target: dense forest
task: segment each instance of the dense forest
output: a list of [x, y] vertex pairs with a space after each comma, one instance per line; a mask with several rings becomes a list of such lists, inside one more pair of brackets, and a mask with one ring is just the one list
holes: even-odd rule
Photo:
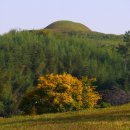
[[48, 29], [44, 29], [42, 30], [33, 30], [29, 31], [23, 30], [22, 31], [12, 30], [5, 34], [0, 36], [0, 98], [0, 113], [6, 115], [16, 114], [19, 113], [18, 106], [23, 95], [28, 92], [35, 88], [39, 76], [47, 74], [62, 74], [65, 72], [70, 74], [80, 79], [83, 77], [87, 76], [91, 78], [96, 77], [97, 81], [95, 84], [97, 86], [97, 90], [104, 90], [108, 89], [113, 86], [115, 86], [121, 89], [128, 91], [130, 90], [130, 58], [129, 54], [130, 42], [130, 36], [128, 32], [124, 35], [120, 35], [104, 34], [96, 32], [80, 32], [76, 31], [62, 32], [56, 31], [58, 32], [51, 31]]

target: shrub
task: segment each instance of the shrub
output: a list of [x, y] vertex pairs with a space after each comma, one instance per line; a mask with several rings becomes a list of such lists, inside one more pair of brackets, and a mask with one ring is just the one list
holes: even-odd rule
[[100, 93], [102, 96], [102, 98], [104, 102], [108, 102], [112, 105], [119, 105], [124, 104], [130, 102], [130, 93], [127, 91], [121, 89], [115, 86], [113, 86], [108, 89], [100, 91]]
[[100, 95], [95, 91], [95, 87], [91, 85], [92, 80], [87, 78], [86, 79], [87, 84], [83, 84], [83, 82], [75, 77], [74, 77], [69, 74], [64, 73], [63, 75], [56, 75], [52, 74], [44, 76], [39, 77], [38, 82], [39, 80], [39, 82], [36, 89], [26, 95], [25, 96], [22, 101], [19, 108], [27, 114], [35, 113], [40, 114], [48, 112], [62, 112], [66, 111], [79, 110], [85, 108], [93, 107], [98, 103], [96, 102], [100, 99]]
[[0, 101], [0, 115], [3, 115], [4, 109], [5, 106], [4, 106], [3, 102]]
[[100, 94], [96, 91], [96, 86], [93, 86], [92, 83], [96, 81], [96, 78], [89, 79], [88, 77], [86, 77], [82, 78], [83, 91], [82, 94], [83, 107], [86, 108], [93, 108], [97, 103], [100, 98], [101, 100], [101, 98]]
[[111, 107], [111, 104], [108, 102], [103, 102], [103, 101], [99, 104], [100, 108], [104, 108]]

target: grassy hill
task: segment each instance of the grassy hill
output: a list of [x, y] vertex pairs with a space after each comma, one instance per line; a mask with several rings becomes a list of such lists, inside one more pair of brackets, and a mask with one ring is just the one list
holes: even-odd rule
[[102, 109], [88, 110], [76, 112], [59, 113], [55, 114], [47, 114], [35, 116], [20, 116], [9, 118], [1, 118], [0, 121], [0, 130], [73, 130], [71, 129], [78, 130], [130, 130], [130, 104], [128, 104], [126, 105], [120, 106]]
[[83, 24], [70, 21], [66, 21], [62, 20], [64, 21], [57, 21], [47, 26], [45, 29], [49, 29], [53, 31], [60, 32], [91, 32], [91, 30], [87, 27], [84, 25]]
[[[76, 36], [91, 40], [94, 40], [94, 42], [101, 41], [104, 43], [106, 43], [110, 45], [111, 44], [115, 45], [123, 42], [122, 39], [123, 39], [123, 35], [107, 34], [102, 33], [93, 31], [91, 29], [84, 25], [80, 23], [64, 20], [60, 20], [62, 21], [57, 21], [52, 23], [43, 29], [38, 30], [35, 32], [40, 32], [42, 34], [52, 34], [56, 36], [57, 34], [64, 37], [69, 37], [71, 36], [78, 37]], [[34, 29], [33, 31], [35, 31]]]

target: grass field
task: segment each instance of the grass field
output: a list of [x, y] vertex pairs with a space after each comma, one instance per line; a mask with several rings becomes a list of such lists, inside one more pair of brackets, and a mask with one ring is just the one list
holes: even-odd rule
[[9, 118], [0, 118], [0, 130], [130, 130], [130, 104], [126, 104], [128, 105], [125, 105], [114, 107], [102, 109], [89, 110], [74, 112], [61, 113], [53, 114], [46, 114], [38, 116], [20, 116]]

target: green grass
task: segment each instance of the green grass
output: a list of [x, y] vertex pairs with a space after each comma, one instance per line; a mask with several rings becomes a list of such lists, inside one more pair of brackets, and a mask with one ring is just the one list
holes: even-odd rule
[[84, 25], [83, 24], [70, 21], [67, 21], [63, 20], [61, 21], [57, 21], [47, 26], [45, 29], [49, 29], [54, 31], [65, 32], [91, 32], [91, 30], [87, 27]]
[[1, 118], [0, 121], [0, 130], [130, 130], [130, 104], [129, 104], [121, 106], [108, 108], [103, 109], [87, 110], [75, 112], [60, 113], [54, 114], [47, 114], [35, 116], [20, 116], [9, 118]]

